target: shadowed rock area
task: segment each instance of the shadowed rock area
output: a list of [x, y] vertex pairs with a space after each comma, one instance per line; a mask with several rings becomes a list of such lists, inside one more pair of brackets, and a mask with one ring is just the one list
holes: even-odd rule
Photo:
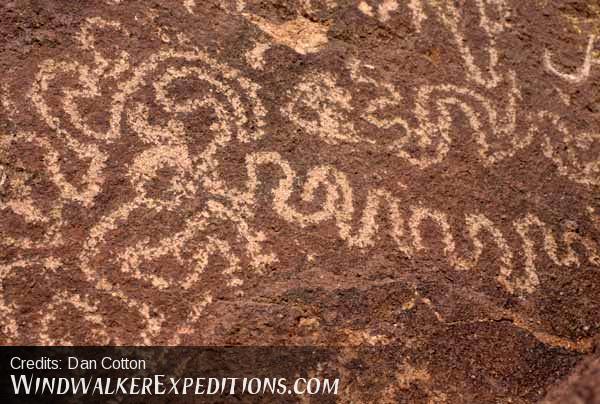
[[542, 402], [546, 404], [559, 403], [595, 403], [600, 402], [600, 386], [598, 382], [600, 379], [600, 361], [597, 355], [582, 360], [573, 372], [566, 380], [557, 386], [552, 388], [550, 392]]

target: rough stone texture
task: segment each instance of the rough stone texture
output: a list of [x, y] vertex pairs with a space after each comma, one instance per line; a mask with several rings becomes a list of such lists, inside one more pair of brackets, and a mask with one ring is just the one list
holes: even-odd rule
[[[600, 2], [589, 0], [368, 0], [226, 1], [162, 0], [14, 0], [0, 4], [0, 65], [2, 70], [0, 124], [0, 341], [4, 344], [289, 345], [394, 346], [394, 355], [373, 357], [362, 378], [345, 387], [353, 402], [535, 402], [571, 371], [586, 353], [592, 352], [600, 334], [600, 44]], [[353, 361], [351, 347], [339, 361]]]
[[553, 388], [546, 398], [541, 402], [544, 404], [552, 404], [557, 403], [566, 404], [589, 403], [596, 403], [600, 402], [600, 358], [596, 355], [583, 360], [576, 368], [572, 375], [570, 375], [566, 381]]

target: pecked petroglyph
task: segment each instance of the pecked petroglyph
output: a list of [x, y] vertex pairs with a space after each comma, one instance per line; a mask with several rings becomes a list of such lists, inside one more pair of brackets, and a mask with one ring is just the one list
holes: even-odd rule
[[[507, 78], [509, 86], [506, 105], [499, 108], [491, 103], [488, 97], [468, 88], [449, 85], [433, 86], [425, 86], [417, 90], [414, 103], [414, 115], [419, 123], [418, 127], [412, 127], [404, 117], [398, 116], [392, 119], [379, 118], [377, 114], [387, 108], [405, 104], [403, 98], [391, 84], [377, 81], [362, 73], [360, 65], [354, 60], [349, 67], [356, 82], [368, 84], [381, 90], [385, 95], [374, 100], [364, 113], [365, 120], [380, 129], [400, 129], [399, 139], [387, 147], [400, 157], [421, 168], [441, 162], [447, 153], [452, 142], [451, 134], [453, 127], [451, 108], [458, 108], [467, 119], [479, 146], [479, 154], [483, 164], [492, 164], [513, 154], [531, 142], [531, 129], [521, 137], [516, 133], [517, 115], [517, 103], [521, 96], [514, 73]], [[407, 146], [416, 144], [422, 150], [432, 150], [432, 156], [414, 156], [406, 150]], [[500, 145], [493, 147], [489, 144], [493, 138], [510, 140], [507, 150], [501, 150], [507, 146]]]
[[[386, 212], [389, 218], [391, 233], [399, 251], [412, 258], [427, 247], [421, 235], [421, 225], [427, 220], [437, 225], [443, 246], [443, 252], [452, 266], [458, 270], [477, 270], [479, 259], [484, 249], [494, 249], [500, 252], [496, 280], [509, 292], [532, 293], [539, 285], [538, 269], [536, 268], [537, 252], [543, 251], [558, 267], [579, 267], [583, 261], [573, 250], [573, 244], [578, 243], [586, 249], [589, 263], [596, 266], [600, 264], [600, 250], [594, 240], [571, 231], [565, 231], [560, 237], [566, 249], [565, 257], [558, 256], [557, 237], [540, 219], [531, 214], [515, 221], [511, 227], [522, 239], [521, 250], [526, 260], [522, 263], [524, 275], [513, 277], [516, 253], [508, 245], [502, 231], [484, 215], [480, 213], [469, 214], [464, 219], [464, 227], [460, 232], [453, 230], [445, 213], [420, 206], [402, 206], [402, 201], [383, 189], [368, 190], [364, 211], [356, 213], [352, 187], [346, 175], [332, 167], [323, 166], [314, 168], [307, 173], [307, 178], [302, 188], [301, 198], [305, 201], [313, 201], [316, 189], [322, 187], [326, 192], [325, 202], [317, 209], [309, 214], [299, 211], [289, 204], [296, 175], [290, 164], [275, 153], [261, 153], [250, 157], [247, 164], [248, 176], [247, 191], [250, 197], [255, 191], [258, 183], [257, 168], [261, 165], [269, 164], [279, 166], [284, 176], [273, 191], [273, 210], [289, 222], [304, 227], [334, 220], [338, 230], [338, 235], [350, 247], [366, 248], [374, 246], [380, 225], [377, 219], [381, 212]], [[458, 254], [454, 234], [469, 234], [472, 251], [464, 258]], [[489, 234], [495, 242], [491, 247], [482, 243], [481, 233]], [[539, 247], [538, 238], [530, 233], [531, 227], [540, 231], [543, 241]], [[351, 224], [355, 215], [360, 217], [360, 224], [354, 229]]]
[[[573, 133], [555, 114], [545, 111], [522, 117], [518, 112], [521, 93], [514, 73], [507, 77], [508, 91], [505, 105], [499, 107], [493, 104], [488, 96], [469, 88], [451, 85], [427, 86], [417, 89], [412, 114], [418, 124], [415, 126], [409, 123], [410, 114], [381, 118], [382, 112], [391, 109], [395, 111], [407, 104], [404, 98], [392, 84], [378, 81], [369, 76], [369, 69], [355, 60], [350, 62], [349, 70], [356, 83], [364, 83], [378, 90], [383, 95], [372, 100], [360, 115], [364, 120], [378, 129], [395, 131], [397, 140], [389, 144], [379, 146], [384, 151], [391, 151], [397, 156], [413, 165], [423, 169], [442, 162], [446, 157], [453, 143], [452, 134], [456, 131], [452, 110], [460, 110], [466, 119], [478, 146], [480, 161], [485, 165], [491, 165], [511, 157], [520, 150], [539, 140], [546, 156], [558, 165], [560, 173], [579, 183], [598, 186], [600, 160], [596, 151], [598, 147], [597, 133]], [[330, 91], [324, 92], [314, 84], [312, 77], [298, 85], [294, 90], [296, 94], [282, 110], [297, 126], [331, 144], [345, 142], [356, 143], [360, 142], [377, 143], [365, 133], [361, 135], [346, 118], [357, 111], [351, 107], [352, 94], [337, 86], [334, 77], [321, 76], [319, 82], [325, 85]], [[568, 147], [567, 157], [558, 156], [553, 145], [557, 136], [546, 128], [550, 120], [553, 130], [560, 133], [560, 142]], [[310, 108], [315, 105], [324, 105], [321, 109], [311, 115], [295, 112], [303, 107]], [[582, 156], [589, 161], [581, 161]]]
[[574, 84], [579, 84], [587, 80], [590, 75], [592, 66], [600, 63], [600, 59], [594, 57], [593, 50], [596, 43], [596, 35], [590, 35], [587, 45], [582, 65], [575, 73], [566, 73], [557, 68], [552, 61], [552, 53], [545, 49], [544, 58], [544, 67], [549, 71], [562, 79]]
[[258, 42], [257, 43], [254, 48], [246, 53], [246, 59], [249, 65], [256, 69], [262, 70], [265, 66], [265, 60], [264, 55], [266, 51], [270, 48], [270, 44], [266, 43]]
[[[431, 19], [440, 21], [445, 28], [449, 31], [464, 63], [467, 79], [480, 86], [487, 88], [496, 88], [502, 79], [501, 75], [498, 70], [498, 56], [496, 42], [496, 37], [502, 33], [507, 27], [506, 21], [509, 16], [509, 8], [507, 2], [503, 0], [495, 1], [478, 0], [459, 7], [454, 2], [437, 0], [412, 0], [401, 3], [394, 0], [379, 0], [375, 8], [367, 2], [362, 0], [357, 7], [366, 15], [377, 18], [384, 23], [391, 18], [391, 13], [409, 12], [412, 17], [412, 21], [416, 30], [421, 31], [426, 21]], [[462, 28], [464, 24], [463, 17], [464, 7], [474, 7], [479, 18], [479, 26], [487, 38], [487, 44], [485, 48], [488, 54], [483, 66], [478, 65], [473, 52], [474, 48], [468, 41]]]
[[[107, 32], [127, 38], [135, 31], [125, 23], [98, 16], [85, 20], [76, 38], [79, 53], [40, 60], [24, 97], [2, 88], [2, 108], [11, 119], [10, 134], [0, 138], [1, 151], [26, 150], [32, 158], [16, 153], [10, 167], [0, 153], [0, 213], [25, 229], [41, 228], [35, 235], [6, 226], [0, 245], [17, 253], [0, 266], [0, 311], [2, 339], [17, 344], [27, 332], [15, 319], [20, 309], [19, 298], [5, 293], [16, 274], [35, 272], [49, 278], [61, 275], [66, 262], [84, 290], [57, 290], [36, 322], [39, 330], [27, 343], [80, 344], [77, 335], [53, 335], [53, 327], [71, 309], [91, 330], [88, 343], [179, 344], [204, 326], [206, 313], [219, 304], [243, 302], [253, 284], [268, 285], [272, 272], [292, 254], [280, 247], [277, 233], [292, 234], [309, 267], [323, 265], [317, 246], [305, 242], [303, 235], [325, 229], [318, 237], [342, 256], [370, 257], [388, 236], [394, 243], [387, 251], [412, 263], [434, 255], [453, 271], [478, 274], [499, 289], [501, 298], [515, 298], [534, 307], [524, 315], [512, 309], [499, 313], [544, 344], [580, 351], [592, 345], [550, 333], [552, 327], [529, 319], [552, 280], [548, 273], [566, 272], [575, 279], [600, 267], [598, 237], [587, 226], [563, 227], [542, 218], [540, 204], [529, 204], [501, 223], [486, 207], [467, 206], [460, 214], [415, 196], [421, 184], [405, 181], [449, 162], [453, 149], [473, 141], [465, 169], [487, 173], [523, 160], [524, 150], [533, 150], [579, 193], [590, 222], [598, 232], [600, 219], [592, 195], [600, 184], [600, 131], [575, 127], [562, 113], [528, 106], [519, 69], [503, 66], [498, 40], [510, 27], [508, 2], [476, 0], [468, 3], [484, 48], [478, 49], [471, 32], [466, 32], [465, 11], [453, 3], [434, 0], [352, 2], [354, 16], [390, 23], [403, 12], [411, 13], [413, 28], [422, 35], [431, 23], [445, 31], [462, 66], [462, 75], [444, 83], [424, 77], [405, 92], [377, 61], [353, 54], [333, 66], [298, 67], [296, 77], [285, 80], [281, 94], [268, 94], [261, 80], [281, 80], [275, 71], [278, 44], [294, 50], [302, 64], [329, 51], [331, 24], [309, 19], [318, 7], [334, 11], [342, 3], [301, 1], [302, 12], [281, 23], [249, 12], [244, 2], [224, 2], [221, 8], [254, 27], [237, 60], [229, 61], [222, 46], [205, 47], [188, 31], [169, 36], [160, 31], [154, 44], [144, 50], [118, 49], [113, 55], [101, 50], [101, 36]], [[596, 36], [590, 35], [580, 70], [567, 73], [556, 65], [553, 52], [543, 53], [539, 75], [552, 75], [561, 99], [569, 99], [560, 85], [580, 85], [594, 79]], [[357, 156], [366, 162], [384, 156], [396, 165], [406, 163], [407, 176], [395, 178], [400, 170], [372, 171], [385, 182], [384, 186], [358, 181], [364, 173], [340, 168], [345, 159]], [[112, 332], [109, 306], [134, 317], [136, 336], [119, 334], [128, 327], [118, 324]], [[398, 386], [430, 380], [426, 372], [406, 365], [398, 374]], [[431, 299], [422, 295], [407, 302], [404, 312], [424, 304], [440, 324], [446, 321]], [[360, 343], [390, 341], [384, 334], [350, 330], [347, 337]], [[348, 146], [345, 152], [325, 158], [304, 146], [304, 141], [332, 150]], [[316, 159], [301, 160], [284, 141], [293, 130], [299, 129], [297, 152]], [[200, 1], [178, 2], [193, 19], [204, 6]], [[19, 123], [29, 111], [36, 125]], [[68, 247], [78, 251], [66, 260], [61, 256]], [[30, 171], [15, 169], [33, 164], [32, 159], [40, 164]], [[261, 223], [270, 214], [282, 223]], [[319, 319], [301, 325], [320, 329]], [[481, 265], [488, 255], [495, 258], [492, 266]], [[74, 219], [69, 214], [83, 208], [85, 213]], [[101, 110], [101, 118], [95, 120], [90, 111]], [[107, 204], [112, 191], [119, 195]]]
[[[292, 99], [288, 105], [282, 108], [282, 112], [287, 115], [299, 127], [320, 138], [327, 143], [334, 144], [343, 141], [355, 143], [362, 141], [373, 142], [359, 136], [353, 124], [349, 119], [352, 109], [350, 104], [351, 96], [347, 91], [337, 86], [333, 76], [321, 74], [312, 75], [309, 79], [302, 82], [289, 93]], [[305, 119], [299, 111], [302, 107], [312, 109], [316, 107], [315, 113], [319, 116], [317, 120]]]

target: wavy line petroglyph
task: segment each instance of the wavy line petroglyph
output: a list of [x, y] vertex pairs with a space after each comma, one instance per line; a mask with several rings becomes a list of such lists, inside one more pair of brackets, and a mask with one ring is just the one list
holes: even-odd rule
[[[407, 4], [415, 17], [416, 28], [420, 30], [423, 22], [430, 17], [439, 19], [452, 35], [465, 65], [466, 77], [475, 87], [446, 84], [422, 86], [417, 90], [411, 114], [386, 119], [378, 117], [380, 110], [407, 108], [403, 98], [391, 83], [371, 78], [367, 68], [357, 60], [350, 61], [349, 68], [355, 83], [367, 83], [387, 95], [376, 97], [361, 115], [365, 120], [380, 129], [392, 129], [398, 132], [396, 141], [381, 148], [393, 152], [402, 159], [420, 168], [425, 168], [443, 161], [450, 149], [455, 128], [452, 115], [453, 109], [459, 109], [466, 117], [479, 146], [479, 154], [484, 165], [491, 165], [510, 157], [533, 142], [535, 134], [542, 135], [545, 155], [559, 165], [559, 172], [576, 182], [588, 185], [598, 185], [600, 159], [596, 143], [597, 135], [588, 133], [574, 134], [554, 118], [555, 127], [569, 147], [568, 160], [556, 155], [550, 145], [552, 137], [539, 128], [551, 113], [544, 111], [521, 118], [526, 127], [517, 128], [521, 95], [515, 71], [499, 74], [496, 39], [506, 28], [509, 6], [503, 1], [488, 2], [481, 0], [475, 1], [480, 27], [488, 39], [488, 59], [481, 68], [477, 65], [461, 27], [461, 10], [449, 2], [415, 0]], [[343, 118], [357, 112], [352, 105], [352, 94], [336, 85], [336, 77], [311, 74], [294, 89], [289, 102], [282, 110], [291, 121], [330, 144], [342, 142], [375, 142], [365, 135], [357, 132], [352, 122]], [[553, 66], [549, 52], [544, 54], [544, 63], [547, 70], [570, 82], [579, 83], [589, 77], [591, 66], [598, 62], [591, 56], [596, 36], [590, 35], [583, 65], [578, 73], [566, 74], [559, 71]], [[495, 105], [488, 95], [477, 88], [496, 89], [503, 83], [508, 85], [506, 104], [502, 106]], [[327, 105], [316, 112], [317, 120], [299, 112], [314, 105]], [[373, 15], [372, 7], [362, 1], [358, 7], [367, 15]], [[586, 163], [578, 162], [587, 149], [591, 155]], [[383, 1], [378, 9], [396, 9]], [[417, 117], [418, 125], [414, 126], [409, 123], [409, 116]], [[424, 9], [434, 13], [428, 17]], [[388, 14], [381, 21], [389, 19]]]
[[[397, 128], [401, 130], [398, 140], [388, 147], [400, 157], [421, 168], [441, 162], [445, 157], [452, 142], [453, 125], [451, 109], [456, 107], [464, 114], [478, 143], [481, 160], [484, 164], [493, 164], [500, 160], [513, 155], [518, 150], [528, 145], [532, 141], [531, 132], [519, 135], [516, 132], [517, 116], [517, 102], [522, 97], [513, 72], [508, 78], [509, 89], [504, 113], [498, 117], [498, 109], [488, 97], [468, 88], [451, 85], [431, 86], [423, 86], [417, 90], [412, 115], [416, 117], [419, 125], [415, 127], [410, 125], [407, 119], [399, 115], [392, 119], [378, 118], [378, 112], [390, 107], [397, 107], [404, 104], [403, 98], [391, 83], [379, 82], [362, 73], [360, 65], [353, 61], [350, 65], [350, 72], [356, 82], [369, 84], [386, 94], [376, 99], [366, 109], [363, 115], [366, 121], [381, 129]], [[490, 138], [510, 140], [508, 150], [502, 150], [503, 146], [490, 145]], [[412, 150], [416, 144], [422, 151], [423, 157], [415, 156], [406, 150], [409, 145]]]
[[[363, 119], [378, 129], [391, 130], [397, 133], [395, 142], [384, 145], [358, 132], [347, 118], [358, 111], [352, 106], [352, 94], [336, 85], [335, 77], [311, 74], [293, 89], [289, 103], [280, 110], [300, 128], [330, 144], [367, 142], [375, 144], [384, 151], [390, 151], [403, 160], [422, 169], [441, 163], [446, 157], [453, 142], [452, 136], [457, 130], [452, 112], [456, 110], [462, 112], [476, 141], [481, 163], [490, 166], [508, 158], [533, 143], [535, 139], [540, 139], [545, 156], [551, 159], [557, 164], [559, 172], [576, 182], [587, 185], [599, 185], [600, 157], [595, 151], [598, 147], [598, 135], [593, 133], [573, 133], [556, 115], [546, 111], [524, 116], [518, 112], [522, 98], [515, 73], [509, 74], [505, 82], [508, 86], [505, 105], [499, 107], [485, 94], [469, 88], [447, 84], [436, 86], [424, 86], [417, 89], [412, 106], [406, 114], [406, 101], [391, 83], [374, 79], [368, 67], [353, 59], [349, 64], [349, 71], [355, 82], [367, 84], [384, 94], [374, 99], [360, 114]], [[567, 157], [561, 156], [554, 145], [558, 142], [568, 147]], [[323, 107], [310, 114], [306, 112], [316, 104]], [[384, 117], [385, 111], [394, 111], [395, 117]], [[409, 118], [416, 118], [417, 125], [409, 123]], [[547, 128], [549, 119], [552, 124], [552, 131]]]
[[[467, 88], [452, 85], [424, 86], [417, 90], [412, 113], [392, 118], [379, 118], [379, 112], [391, 108], [397, 112], [400, 106], [405, 105], [403, 98], [390, 83], [380, 82], [363, 73], [364, 68], [356, 60], [351, 62], [349, 67], [351, 75], [356, 83], [365, 83], [386, 94], [373, 100], [362, 113], [362, 117], [378, 129], [393, 129], [399, 132], [396, 141], [385, 148], [399, 157], [420, 168], [424, 168], [441, 162], [448, 153], [452, 140], [453, 127], [452, 108], [460, 109], [467, 118], [479, 146], [479, 153], [484, 164], [491, 164], [513, 155], [531, 142], [533, 127], [523, 136], [516, 133], [517, 115], [517, 102], [521, 97], [514, 75], [508, 77], [509, 89], [504, 114], [498, 117], [498, 110], [487, 97]], [[334, 78], [321, 75], [315, 82], [312, 74], [294, 89], [295, 94], [288, 105], [282, 109], [291, 121], [327, 142], [334, 144], [344, 141], [376, 143], [365, 135], [358, 134], [351, 123], [343, 118], [356, 111], [351, 107], [352, 95], [345, 90], [336, 86]], [[316, 111], [318, 121], [305, 118], [295, 111], [314, 105], [325, 105], [320, 111]], [[510, 141], [508, 149], [490, 145], [490, 138]], [[411, 125], [407, 118], [411, 115], [417, 118], [418, 126]], [[324, 84], [327, 91], [322, 91], [317, 83]], [[419, 149], [419, 155], [415, 155], [414, 148]]]
[[[522, 238], [521, 250], [525, 258], [524, 266], [525, 274], [516, 278], [513, 274], [515, 267], [514, 258], [516, 254], [511, 250], [501, 229], [481, 213], [470, 214], [465, 217], [465, 227], [459, 231], [453, 229], [444, 213], [420, 206], [401, 207], [401, 200], [383, 189], [372, 189], [368, 191], [366, 205], [362, 213], [359, 228], [353, 229], [351, 224], [355, 214], [352, 188], [345, 174], [329, 166], [320, 166], [309, 171], [302, 190], [301, 199], [306, 202], [313, 202], [316, 189], [322, 186], [326, 193], [325, 200], [318, 210], [310, 213], [302, 213], [289, 204], [296, 175], [291, 166], [276, 153], [265, 153], [254, 154], [247, 162], [248, 178], [247, 192], [254, 193], [258, 184], [257, 167], [267, 164], [273, 164], [279, 167], [283, 173], [283, 177], [273, 192], [273, 210], [291, 223], [304, 227], [332, 220], [336, 223], [340, 238], [346, 241], [349, 247], [367, 248], [374, 245], [379, 227], [377, 219], [387, 206], [393, 237], [400, 251], [412, 258], [426, 248], [419, 229], [426, 220], [437, 225], [444, 248], [443, 252], [452, 266], [458, 270], [477, 270], [478, 262], [484, 250], [493, 249], [500, 251], [497, 281], [511, 293], [521, 292], [532, 293], [540, 285], [539, 277], [535, 262], [538, 258], [536, 251], [544, 251], [557, 266], [578, 267], [582, 264], [571, 247], [577, 242], [587, 250], [589, 262], [594, 265], [600, 265], [600, 251], [593, 239], [581, 236], [572, 231], [565, 231], [562, 236], [567, 252], [565, 258], [559, 258], [556, 237], [540, 219], [530, 214], [514, 222], [513, 228]], [[466, 257], [458, 256], [454, 233], [468, 234], [473, 247]], [[534, 249], [536, 241], [528, 231], [531, 226], [539, 227], [544, 240], [542, 248]], [[480, 237], [481, 232], [490, 234], [495, 243], [495, 247], [487, 247]], [[410, 217], [405, 221], [403, 214]]]

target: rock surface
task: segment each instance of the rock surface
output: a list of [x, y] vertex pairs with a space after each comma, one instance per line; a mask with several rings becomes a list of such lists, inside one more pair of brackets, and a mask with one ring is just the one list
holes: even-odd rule
[[[0, 343], [7, 345], [140, 345], [322, 345], [344, 347], [339, 359], [350, 373], [357, 349], [381, 347], [384, 351], [369, 356], [360, 378], [345, 386], [345, 397], [353, 402], [462, 403], [537, 402], [595, 349], [600, 327], [600, 2], [581, 0], [404, 0], [178, 0], [12, 0], [0, 4], [0, 101]], [[583, 370], [581, 380], [596, 377]]]

